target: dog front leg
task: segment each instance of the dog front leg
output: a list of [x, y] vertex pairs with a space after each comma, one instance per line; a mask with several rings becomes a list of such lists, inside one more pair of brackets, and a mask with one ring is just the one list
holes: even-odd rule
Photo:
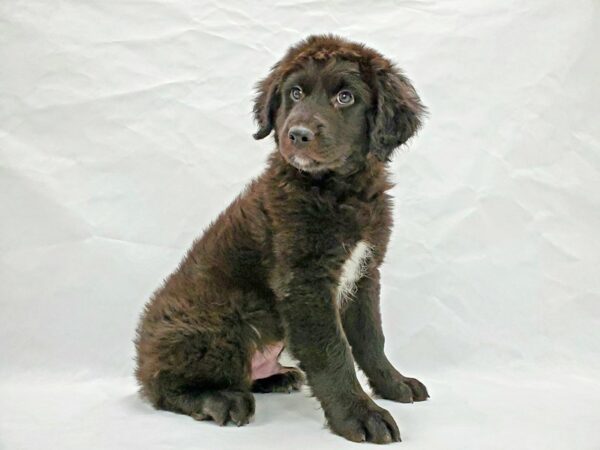
[[405, 377], [397, 371], [387, 358], [384, 352], [384, 335], [382, 329], [379, 302], [380, 285], [378, 268], [373, 270], [359, 281], [355, 297], [346, 304], [342, 316], [343, 326], [355, 359], [359, 366], [365, 373], [374, 392], [383, 398], [401, 402], [423, 401], [429, 397], [426, 387], [417, 379]]
[[352, 441], [367, 441], [377, 443], [387, 443], [400, 440], [399, 432], [396, 424], [389, 412], [375, 404], [369, 396], [364, 392], [357, 379], [350, 349], [341, 326], [338, 313], [332, 295], [332, 286], [329, 282], [309, 279], [299, 274], [293, 274], [288, 278], [292, 280], [284, 289], [285, 294], [280, 300], [280, 309], [285, 328], [290, 351], [300, 362], [300, 366], [306, 373], [308, 382], [314, 394], [321, 403], [330, 428], [336, 433]]

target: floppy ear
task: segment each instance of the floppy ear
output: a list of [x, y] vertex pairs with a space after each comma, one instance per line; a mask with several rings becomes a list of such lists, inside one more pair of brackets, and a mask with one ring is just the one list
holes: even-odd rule
[[375, 108], [371, 117], [370, 150], [382, 161], [388, 161], [394, 149], [407, 141], [421, 127], [421, 117], [425, 114], [426, 110], [410, 81], [398, 70], [393, 67], [389, 67], [378, 71], [375, 77], [376, 95], [376, 101]]
[[257, 93], [253, 109], [254, 117], [259, 127], [256, 133], [253, 134], [253, 137], [258, 140], [267, 137], [274, 128], [275, 116], [280, 101], [278, 89], [280, 78], [278, 71], [278, 64], [276, 64], [266, 78], [257, 83], [256, 88]]

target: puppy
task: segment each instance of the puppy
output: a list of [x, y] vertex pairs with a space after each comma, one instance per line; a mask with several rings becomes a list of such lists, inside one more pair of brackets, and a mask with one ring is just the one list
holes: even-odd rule
[[[379, 304], [380, 278], [378, 269], [384, 258], [392, 224], [390, 190], [386, 165], [394, 149], [408, 140], [420, 126], [424, 108], [412, 85], [390, 61], [370, 48], [331, 35], [310, 37], [291, 48], [258, 86], [254, 112], [259, 128], [254, 137], [261, 140], [273, 132], [277, 148], [270, 156], [266, 170], [216, 219], [193, 245], [177, 269], [154, 294], [146, 306], [136, 334], [137, 376], [143, 395], [157, 408], [186, 414], [200, 420], [212, 420], [221, 425], [230, 421], [243, 426], [254, 416], [254, 392], [276, 392], [300, 389], [305, 377], [323, 409], [330, 430], [350, 440], [386, 443], [401, 440], [395, 420], [366, 394], [356, 378], [354, 362], [364, 371], [375, 394], [400, 403], [427, 400], [428, 392], [420, 381], [401, 375], [385, 356]], [[277, 361], [284, 344], [299, 361], [300, 368], [282, 367]]]

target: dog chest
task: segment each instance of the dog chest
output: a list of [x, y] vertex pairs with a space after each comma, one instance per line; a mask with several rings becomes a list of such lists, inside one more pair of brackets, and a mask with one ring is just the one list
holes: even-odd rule
[[336, 295], [336, 301], [339, 308], [354, 295], [356, 291], [356, 282], [365, 275], [368, 265], [369, 258], [372, 256], [373, 248], [368, 242], [361, 240], [355, 245], [342, 267], [340, 277], [338, 283]]

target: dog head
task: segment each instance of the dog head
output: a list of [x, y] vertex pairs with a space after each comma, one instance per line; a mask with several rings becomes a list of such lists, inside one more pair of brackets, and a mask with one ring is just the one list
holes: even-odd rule
[[335, 36], [325, 35], [310, 37], [289, 49], [286, 55], [271, 70], [268, 76], [258, 83], [254, 109], [254, 115], [260, 129], [253, 135], [257, 140], [266, 137], [274, 130], [280, 153], [288, 163], [303, 171], [316, 173], [328, 170], [339, 171], [364, 158], [370, 152], [382, 161], [388, 161], [394, 149], [404, 143], [419, 129], [425, 109], [409, 80], [387, 59], [374, 50], [357, 43], [350, 42]]

